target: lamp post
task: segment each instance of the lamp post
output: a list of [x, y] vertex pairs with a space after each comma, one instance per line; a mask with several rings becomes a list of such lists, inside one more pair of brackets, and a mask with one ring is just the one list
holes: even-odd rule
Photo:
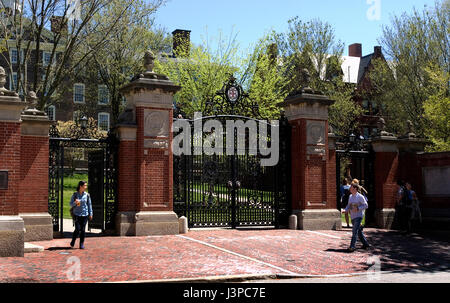
[[88, 120], [86, 116], [82, 116], [84, 117], [80, 118], [80, 120], [79, 120], [81, 128], [84, 132], [85, 129], [86, 131], [87, 125]]

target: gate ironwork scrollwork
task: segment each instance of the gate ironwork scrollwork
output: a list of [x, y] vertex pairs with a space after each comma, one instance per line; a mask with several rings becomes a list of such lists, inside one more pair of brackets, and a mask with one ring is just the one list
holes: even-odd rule
[[[90, 179], [88, 182], [93, 181], [93, 186], [88, 188], [88, 192], [94, 197], [101, 200], [93, 202], [97, 207], [94, 217], [102, 219], [92, 224], [94, 228], [99, 228], [103, 230], [113, 230], [115, 227], [114, 220], [117, 209], [117, 157], [118, 143], [115, 135], [110, 132], [106, 137], [90, 139], [82, 138], [80, 139], [78, 135], [73, 138], [62, 138], [55, 124], [50, 128], [49, 151], [49, 191], [48, 210], [53, 219], [53, 231], [63, 232], [64, 209], [68, 209], [70, 206], [64, 204], [64, 153], [66, 148], [81, 148], [90, 150], [89, 157], [92, 160], [95, 156], [96, 160], [91, 162], [88, 169], [91, 170]], [[102, 169], [95, 176], [91, 174], [93, 169]], [[92, 193], [96, 190], [102, 191], [97, 193]]]

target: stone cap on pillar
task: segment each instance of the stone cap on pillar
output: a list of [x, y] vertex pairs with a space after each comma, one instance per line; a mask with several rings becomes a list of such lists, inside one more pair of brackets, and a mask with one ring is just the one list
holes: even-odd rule
[[7, 90], [4, 86], [6, 83], [6, 73], [3, 67], [0, 66], [0, 121], [7, 122], [20, 122], [22, 109], [23, 110], [27, 104], [21, 100], [16, 92], [11, 91]]
[[35, 108], [37, 104], [38, 99], [35, 92], [30, 91], [26, 99], [28, 104], [27, 108], [23, 111], [21, 116], [22, 122], [22, 127], [21, 131], [22, 135], [37, 136], [49, 136], [49, 129], [52, 122], [48, 118], [46, 113]]
[[[144, 66], [146, 71], [133, 77], [130, 83], [127, 84], [120, 88], [120, 92], [127, 100], [127, 109], [133, 109], [137, 106], [147, 106], [149, 105], [164, 108], [173, 108], [173, 95], [182, 88], [169, 80], [167, 76], [158, 74], [153, 71], [155, 55], [150, 51], [146, 51], [144, 58]], [[153, 92], [153, 94], [142, 96], [147, 92]]]

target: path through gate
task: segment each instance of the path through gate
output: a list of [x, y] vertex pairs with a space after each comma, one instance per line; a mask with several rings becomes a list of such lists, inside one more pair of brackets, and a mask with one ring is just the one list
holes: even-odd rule
[[53, 126], [50, 133], [49, 154], [49, 200], [48, 209], [53, 218], [53, 231], [63, 233], [64, 227], [64, 218], [69, 219], [68, 212], [70, 208], [69, 200], [74, 191], [64, 191], [65, 161], [65, 151], [69, 148], [81, 148], [87, 151], [88, 157], [88, 180], [83, 180], [88, 182], [88, 192], [91, 196], [93, 211], [93, 220], [88, 222], [88, 228], [94, 228], [104, 230], [115, 230], [114, 221], [117, 202], [116, 198], [117, 182], [117, 173], [116, 138], [111, 134], [107, 138], [95, 139], [65, 138], [60, 138], [56, 126]]

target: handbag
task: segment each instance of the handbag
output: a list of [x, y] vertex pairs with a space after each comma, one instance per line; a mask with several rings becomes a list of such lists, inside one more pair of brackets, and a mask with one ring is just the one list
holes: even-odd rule
[[[74, 221], [75, 219], [75, 217], [74, 210], [76, 206], [71, 206], [70, 211], [69, 211], [71, 216]], [[75, 192], [72, 197], [73, 198], [75, 194]]]

